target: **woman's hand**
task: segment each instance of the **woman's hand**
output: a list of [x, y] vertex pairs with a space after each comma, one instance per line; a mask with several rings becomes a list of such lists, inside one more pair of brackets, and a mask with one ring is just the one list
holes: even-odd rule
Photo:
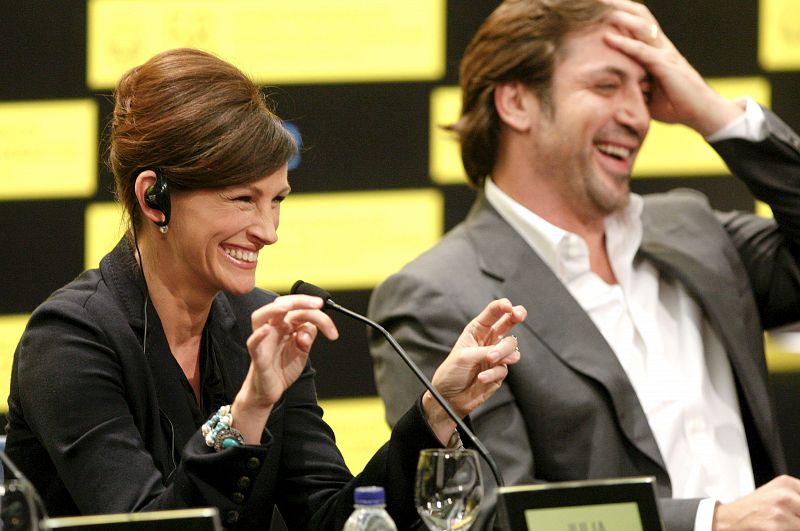
[[319, 330], [330, 340], [338, 339], [338, 332], [331, 318], [321, 310], [323, 303], [321, 298], [304, 295], [279, 296], [272, 302], [254, 311], [251, 318], [253, 331], [246, 344], [252, 360], [249, 371], [232, 407], [235, 427], [242, 432], [248, 443], [258, 443], [261, 433], [273, 406], [283, 394], [298, 378], [307, 363], [309, 352]]
[[[503, 337], [511, 328], [525, 319], [527, 312], [523, 306], [513, 306], [508, 299], [500, 299], [492, 302], [474, 319], [465, 328], [451, 352], [437, 369], [432, 379], [434, 386], [462, 419], [492, 395], [501, 385], [508, 372], [507, 365], [516, 363], [520, 358], [516, 337]], [[429, 424], [441, 442], [446, 445], [455, 428], [455, 424], [427, 390], [422, 399], [423, 410]]]

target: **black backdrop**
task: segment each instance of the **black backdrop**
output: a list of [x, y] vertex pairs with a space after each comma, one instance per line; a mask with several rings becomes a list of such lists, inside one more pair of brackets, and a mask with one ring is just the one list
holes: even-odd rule
[[[432, 187], [428, 169], [428, 112], [430, 91], [437, 86], [457, 83], [458, 60], [473, 31], [498, 2], [485, 0], [452, 0], [447, 4], [446, 72], [443, 78], [432, 82], [368, 83], [285, 85], [270, 91], [277, 103], [278, 114], [299, 126], [307, 149], [302, 164], [291, 175], [294, 190], [299, 193]], [[86, 3], [78, 0], [2, 0], [0, 11], [0, 102], [94, 97], [100, 106], [99, 131], [103, 131], [110, 108], [108, 92], [97, 94], [86, 87]], [[73, 278], [84, 265], [84, 210], [89, 202], [112, 200], [110, 174], [101, 162], [98, 169], [99, 185], [94, 197], [83, 199], [0, 201], [0, 241], [4, 253], [0, 261], [0, 314], [28, 313], [56, 288]], [[758, 0], [652, 0], [647, 3], [659, 19], [665, 31], [705, 77], [764, 76], [772, 83], [772, 108], [796, 129], [800, 129], [800, 72], [766, 72], [758, 65]], [[363, 326], [337, 318], [343, 338], [332, 344], [322, 341], [312, 359], [318, 370], [318, 389], [321, 398], [373, 395], [375, 391]], [[742, 184], [730, 177], [715, 176], [684, 178], [678, 175], [634, 181], [633, 190], [642, 193], [689, 185], [707, 193], [715, 207], [752, 210], [754, 203]], [[793, 373], [774, 374], [783, 428], [790, 436], [797, 433], [797, 416], [790, 409], [798, 388]], [[465, 215], [474, 194], [462, 185], [438, 185], [445, 199], [445, 227], [450, 228]], [[334, 291], [336, 301], [365, 313], [370, 290]], [[797, 470], [797, 452], [793, 446], [789, 453]]]

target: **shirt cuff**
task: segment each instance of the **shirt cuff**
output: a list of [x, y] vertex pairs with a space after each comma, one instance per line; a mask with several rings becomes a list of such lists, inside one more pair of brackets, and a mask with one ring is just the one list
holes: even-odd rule
[[768, 137], [768, 132], [766, 124], [766, 118], [763, 109], [751, 97], [744, 98], [746, 112], [721, 129], [705, 138], [709, 142], [716, 142], [729, 139], [741, 139], [756, 142], [763, 140]]
[[451, 436], [445, 449], [453, 449], [460, 450], [465, 448], [463, 444], [462, 440], [458, 431], [456, 428]]
[[713, 499], [703, 499], [699, 502], [695, 518], [694, 527], [694, 531], [711, 531], [712, 529], [714, 513], [716, 508], [717, 500]]

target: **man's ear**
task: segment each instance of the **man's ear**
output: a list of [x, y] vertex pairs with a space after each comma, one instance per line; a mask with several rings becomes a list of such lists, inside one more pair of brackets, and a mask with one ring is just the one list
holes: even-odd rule
[[494, 92], [494, 101], [497, 112], [503, 124], [518, 132], [526, 132], [531, 128], [537, 118], [540, 107], [539, 100], [528, 87], [518, 81], [510, 81], [496, 85]]

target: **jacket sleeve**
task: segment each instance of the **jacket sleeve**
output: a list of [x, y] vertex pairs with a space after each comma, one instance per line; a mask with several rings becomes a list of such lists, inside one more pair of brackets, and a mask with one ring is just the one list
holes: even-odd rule
[[754, 142], [738, 139], [731, 139], [712, 144], [734, 174], [743, 181], [755, 197], [771, 207], [775, 219], [766, 219], [740, 212], [732, 212], [717, 215], [738, 251], [751, 282], [763, 324], [767, 329], [797, 321], [800, 317], [800, 269], [797, 262], [800, 257], [800, 137], [774, 114], [765, 109], [766, 124], [769, 134], [763, 141]]
[[[115, 331], [100, 323], [114, 322], [116, 315], [110, 308], [102, 320], [91, 314], [85, 303], [63, 297], [50, 300], [33, 314], [15, 357], [14, 386], [26, 421], [55, 467], [56, 476], [48, 482], [36, 477], [32, 480], [44, 494], [63, 485], [80, 513], [91, 514], [207, 506], [217, 506], [223, 512], [237, 507], [230, 497], [241, 477], [253, 473], [246, 465], [251, 457], [265, 460], [267, 449], [260, 446], [242, 447], [218, 454], [206, 447], [199, 430], [180, 451], [183, 459], [168, 482], [165, 478], [171, 471], [160, 470], [140, 433], [160, 429], [158, 410], [153, 408], [148, 415], [134, 414], [146, 408], [132, 407], [132, 403], [146, 401], [145, 397], [154, 395], [151, 382], [144, 373], [145, 363], [123, 364], [120, 359], [125, 355], [111, 346], [115, 343], [108, 336]], [[143, 356], [141, 350], [128, 355]]]
[[[436, 369], [447, 356], [464, 327], [482, 308], [473, 309], [475, 315], [469, 315], [449, 291], [431, 278], [404, 270], [388, 279], [375, 290], [370, 301], [369, 316], [387, 329], [403, 347], [427, 377], [431, 378]], [[469, 415], [473, 430], [490, 452], [502, 473], [506, 484], [514, 485], [535, 483], [533, 455], [525, 422], [508, 385], [504, 383], [496, 393]], [[377, 386], [386, 408], [387, 421], [392, 425], [396, 424], [403, 412], [423, 390], [422, 386], [382, 336], [370, 330], [369, 339]], [[482, 462], [485, 487], [477, 529], [487, 525], [495, 507], [495, 489], [491, 470]]]
[[313, 379], [309, 378], [292, 387], [292, 396], [287, 395], [286, 417], [281, 437], [283, 447], [279, 472], [278, 507], [290, 529], [340, 530], [353, 509], [353, 494], [357, 486], [379, 485], [385, 488], [387, 499], [387, 508], [399, 529], [407, 529], [415, 525], [417, 518], [414, 502], [414, 481], [418, 456], [421, 449], [441, 446], [429, 428], [418, 405], [412, 405], [393, 430], [389, 441], [378, 450], [359, 475], [354, 478], [350, 473], [336, 445], [333, 432], [324, 421], [313, 391]]

